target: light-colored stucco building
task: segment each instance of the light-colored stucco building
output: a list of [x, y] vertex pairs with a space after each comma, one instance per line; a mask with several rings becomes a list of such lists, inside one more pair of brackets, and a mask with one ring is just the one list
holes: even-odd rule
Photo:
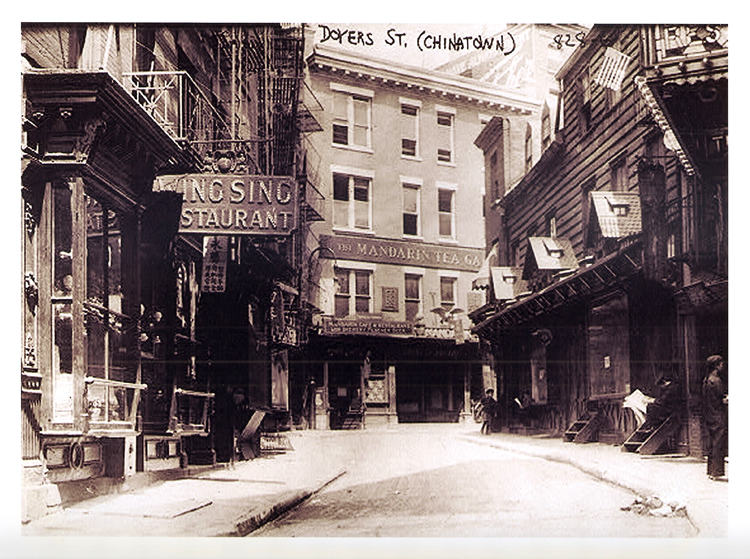
[[[485, 259], [484, 196], [485, 185], [483, 156], [473, 142], [494, 115], [516, 123], [540, 117], [540, 104], [522, 94], [472, 79], [408, 66], [318, 45], [307, 58], [309, 75], [305, 103], [324, 131], [311, 135], [308, 153], [308, 179], [324, 198], [323, 221], [312, 226], [317, 246], [310, 245], [310, 298], [320, 310], [318, 352], [316, 378], [320, 385], [318, 411], [330, 408], [330, 426], [345, 426], [347, 414], [361, 419], [363, 397], [368, 425], [378, 421], [453, 421], [470, 411], [472, 397], [476, 397], [495, 380], [489, 373], [483, 382], [476, 339], [471, 340], [466, 312], [484, 304], [484, 292], [472, 290], [472, 282]], [[515, 126], [522, 145], [525, 126]]]

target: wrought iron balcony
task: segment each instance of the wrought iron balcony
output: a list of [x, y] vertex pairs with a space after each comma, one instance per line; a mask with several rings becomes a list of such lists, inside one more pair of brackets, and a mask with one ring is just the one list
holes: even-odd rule
[[211, 102], [187, 72], [152, 71], [123, 73], [124, 85], [131, 94], [169, 135], [176, 140], [185, 142], [210, 141], [229, 137], [229, 128], [215, 104]]

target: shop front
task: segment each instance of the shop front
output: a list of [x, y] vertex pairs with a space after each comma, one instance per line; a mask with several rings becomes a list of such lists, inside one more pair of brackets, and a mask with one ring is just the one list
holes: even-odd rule
[[316, 333], [311, 335], [309, 350], [316, 355], [310, 360], [319, 364], [313, 380], [317, 387], [316, 410], [316, 429], [356, 429], [419, 422], [453, 423], [467, 420], [471, 415], [472, 400], [478, 400], [482, 390], [482, 365], [478, 358], [478, 344], [475, 340], [457, 343], [454, 328], [430, 328], [406, 322], [385, 321], [375, 318], [343, 319], [324, 317]]
[[[159, 166], [183, 161], [184, 153], [107, 72], [88, 73], [59, 71], [27, 72], [23, 78], [27, 105], [22, 183], [24, 206], [24, 355], [22, 377], [23, 466], [46, 471], [46, 480], [54, 484], [103, 476], [121, 478], [135, 473], [142, 395], [148, 387], [144, 382], [140, 349], [142, 308], [140, 247], [142, 242], [145, 212], [160, 199], [150, 193], [151, 179]], [[25, 505], [33, 507], [33, 497]]]

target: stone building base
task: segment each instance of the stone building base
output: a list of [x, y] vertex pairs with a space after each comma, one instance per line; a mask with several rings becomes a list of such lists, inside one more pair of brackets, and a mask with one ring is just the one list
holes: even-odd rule
[[61, 509], [61, 497], [57, 485], [47, 482], [41, 461], [37, 460], [23, 461], [22, 470], [21, 499], [21, 522], [26, 523], [57, 511]]

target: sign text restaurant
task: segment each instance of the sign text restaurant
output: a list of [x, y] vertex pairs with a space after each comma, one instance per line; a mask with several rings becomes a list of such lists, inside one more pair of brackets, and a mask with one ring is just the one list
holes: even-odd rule
[[181, 233], [275, 235], [289, 234], [295, 229], [298, 203], [298, 189], [296, 181], [291, 177], [246, 175], [196, 174], [162, 176], [155, 178], [153, 191], [169, 191], [181, 193], [183, 198], [179, 229]]

